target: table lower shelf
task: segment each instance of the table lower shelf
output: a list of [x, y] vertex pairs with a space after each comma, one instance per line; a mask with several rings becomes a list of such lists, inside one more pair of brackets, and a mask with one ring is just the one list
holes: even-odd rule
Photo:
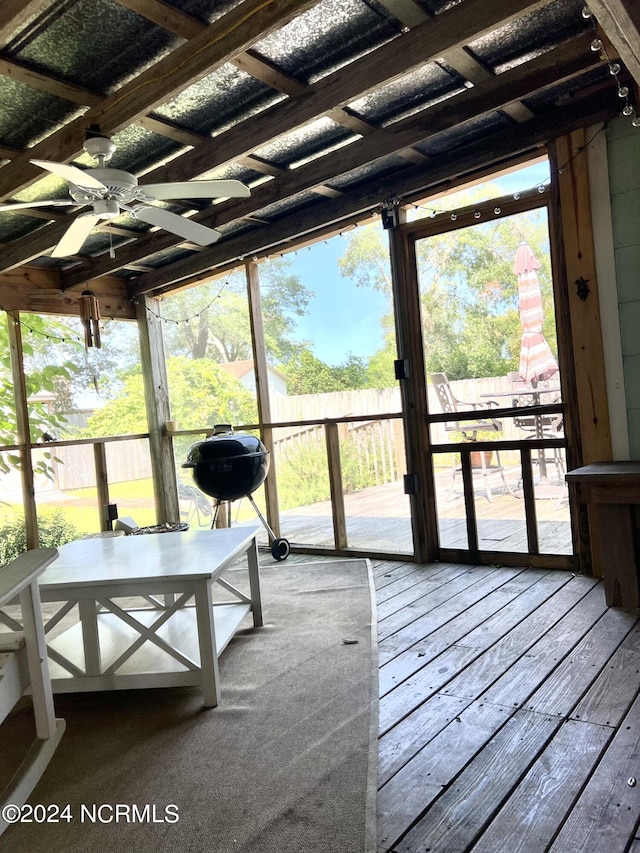
[[[177, 610], [154, 634], [191, 662], [193, 669], [147, 638], [112, 674], [109, 669], [140, 637], [140, 632], [125, 622], [118, 615], [108, 612], [100, 612], [97, 616], [101, 663], [101, 673], [96, 675], [72, 674], [51, 655], [60, 655], [81, 673], [85, 672], [85, 658], [81, 623], [76, 624], [47, 643], [50, 650], [49, 665], [53, 689], [56, 693], [175, 686], [198, 685], [202, 683], [196, 612], [194, 606], [186, 606]], [[250, 605], [245, 603], [214, 605], [213, 610], [217, 656], [222, 653], [250, 610]], [[162, 615], [162, 609], [127, 610], [134, 618], [148, 628]]]

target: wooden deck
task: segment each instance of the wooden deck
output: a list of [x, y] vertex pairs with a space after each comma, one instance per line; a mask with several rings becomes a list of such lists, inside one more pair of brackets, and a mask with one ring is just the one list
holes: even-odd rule
[[[364, 489], [344, 496], [348, 544], [350, 548], [393, 555], [409, 555], [413, 553], [409, 498], [403, 494], [402, 481]], [[524, 558], [528, 551], [524, 502], [515, 495], [496, 488], [490, 502], [482, 491], [476, 494], [476, 514], [478, 522], [479, 545], [482, 550], [522, 553]], [[326, 501], [281, 512], [281, 534], [294, 545], [324, 548], [332, 548], [334, 544], [331, 503]], [[561, 487], [536, 500], [537, 529], [541, 553], [570, 555], [572, 551], [571, 529], [566, 487]], [[462, 549], [468, 548], [464, 502], [461, 491], [451, 492], [450, 472], [440, 472], [438, 486], [438, 523], [440, 543], [443, 548]], [[261, 532], [260, 543], [267, 545], [267, 535]]]
[[380, 674], [378, 853], [450, 853], [468, 851], [475, 853], [616, 853], [640, 848], [640, 622], [636, 614], [606, 607], [601, 582], [559, 571], [388, 562], [374, 562], [378, 607]]

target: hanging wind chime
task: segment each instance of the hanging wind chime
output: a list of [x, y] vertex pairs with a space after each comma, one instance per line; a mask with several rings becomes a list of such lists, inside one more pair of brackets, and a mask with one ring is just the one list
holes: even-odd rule
[[99, 322], [100, 318], [99, 305], [98, 300], [91, 291], [87, 290], [82, 293], [80, 303], [81, 319], [84, 327], [85, 337], [85, 348], [95, 347], [100, 349], [101, 345]]

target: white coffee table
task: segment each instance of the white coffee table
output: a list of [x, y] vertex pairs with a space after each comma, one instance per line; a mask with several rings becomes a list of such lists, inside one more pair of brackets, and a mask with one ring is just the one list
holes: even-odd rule
[[[46, 634], [78, 604], [79, 622], [46, 643], [54, 693], [191, 685], [202, 685], [205, 706], [215, 706], [221, 701], [217, 659], [250, 611], [255, 627], [263, 624], [256, 534], [257, 528], [236, 527], [228, 529], [180, 532], [73, 541], [59, 548], [59, 558], [39, 577], [42, 602], [66, 602], [45, 625]], [[242, 592], [222, 577], [231, 564], [246, 553], [249, 593]], [[227, 591], [223, 601], [214, 601], [212, 589]], [[145, 600], [131, 603], [134, 597]]]

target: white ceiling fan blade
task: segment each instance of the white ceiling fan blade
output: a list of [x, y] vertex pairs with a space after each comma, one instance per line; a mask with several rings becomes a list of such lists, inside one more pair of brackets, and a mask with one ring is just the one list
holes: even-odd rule
[[150, 197], [158, 200], [187, 198], [250, 197], [250, 189], [238, 180], [211, 180], [209, 181], [192, 181], [144, 185], [139, 188]]
[[221, 233], [191, 220], [157, 207], [149, 206], [141, 206], [133, 209], [134, 216], [138, 219], [164, 229], [198, 245], [207, 246], [217, 241], [221, 237]]
[[67, 257], [77, 254], [91, 231], [100, 220], [100, 216], [93, 213], [86, 213], [80, 215], [75, 219], [51, 253], [51, 257]]
[[78, 168], [72, 165], [60, 163], [52, 161], [36, 160], [29, 161], [39, 167], [63, 178], [79, 187], [105, 190], [107, 187], [89, 173]]
[[21, 202], [9, 203], [0, 205], [0, 211], [7, 211], [43, 207], [82, 206], [71, 200], [64, 200], [57, 199], [53, 200], [45, 200], [29, 202]]

